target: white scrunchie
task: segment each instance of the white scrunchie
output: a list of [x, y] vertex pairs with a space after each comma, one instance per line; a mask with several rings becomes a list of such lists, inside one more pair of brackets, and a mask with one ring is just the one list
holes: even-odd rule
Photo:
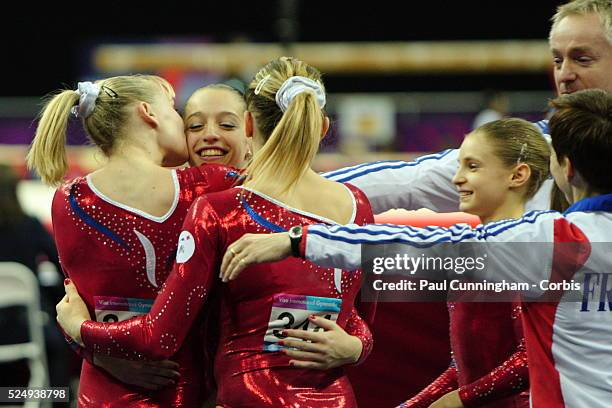
[[308, 91], [313, 92], [320, 107], [323, 108], [326, 103], [326, 98], [325, 93], [321, 84], [309, 78], [301, 76], [294, 76], [287, 79], [282, 85], [276, 93], [275, 99], [277, 104], [283, 113], [287, 110], [289, 105], [295, 96], [303, 92]]
[[79, 82], [78, 87], [76, 91], [80, 97], [78, 105], [73, 107], [71, 111], [76, 117], [86, 118], [91, 115], [95, 107], [95, 103], [99, 95], [100, 91], [100, 86], [96, 84], [89, 81], [84, 82]]

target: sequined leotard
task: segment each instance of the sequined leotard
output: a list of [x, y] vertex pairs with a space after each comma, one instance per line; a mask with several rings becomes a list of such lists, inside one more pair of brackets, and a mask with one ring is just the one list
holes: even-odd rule
[[[64, 272], [72, 279], [88, 307], [91, 315], [102, 321], [115, 321], [146, 312], [172, 268], [178, 236], [187, 211], [196, 197], [204, 193], [226, 189], [235, 184], [237, 173], [233, 170], [219, 165], [209, 165], [200, 167], [173, 171], [172, 176], [175, 187], [174, 203], [165, 216], [156, 217], [113, 201], [99, 192], [87, 178], [78, 178], [58, 189], [55, 194], [52, 207], [54, 234]], [[181, 407], [200, 406], [204, 391], [203, 358], [200, 353], [202, 343], [195, 330], [172, 359], [179, 363], [181, 376], [176, 386], [153, 392], [121, 383], [87, 360], [83, 360], [78, 399], [79, 407]]]
[[[215, 374], [218, 385], [218, 404], [229, 407], [281, 406], [286, 407], [356, 407], [351, 386], [341, 368], [324, 371], [293, 368], [288, 365], [289, 357], [275, 350], [277, 344], [269, 343], [273, 328], [289, 327], [283, 317], [272, 317], [281, 309], [280, 302], [295, 302], [291, 312], [301, 308], [313, 310], [334, 303], [339, 306], [336, 322], [346, 329], [360, 327], [356, 332], [363, 344], [362, 358], [370, 352], [372, 344], [370, 332], [355, 312], [354, 301], [360, 286], [361, 272], [318, 267], [306, 261], [292, 258], [279, 262], [255, 265], [244, 271], [237, 280], [221, 286], [220, 344], [215, 363]], [[209, 296], [214, 282], [218, 282], [218, 268], [227, 246], [246, 233], [265, 233], [287, 229], [293, 226], [329, 221], [314, 215], [290, 208], [266, 196], [241, 188], [233, 189], [199, 198], [190, 209], [180, 236], [175, 268], [167, 280], [149, 314], [118, 323], [104, 324], [88, 321], [81, 326], [81, 335], [86, 347], [115, 356], [127, 356], [140, 353], [156, 358], [165, 358], [179, 348], [191, 324]], [[362, 224], [373, 221], [371, 209], [366, 197], [354, 187], [348, 186], [354, 198], [354, 222]]]
[[450, 318], [450, 336], [453, 360], [449, 368], [431, 384], [414, 397], [400, 406], [404, 408], [416, 408], [427, 407], [448, 392], [459, 389], [459, 395], [465, 407], [510, 408], [529, 408], [529, 395], [527, 391], [529, 387], [527, 357], [521, 322], [521, 307], [519, 303], [475, 302], [449, 302], [448, 307]]

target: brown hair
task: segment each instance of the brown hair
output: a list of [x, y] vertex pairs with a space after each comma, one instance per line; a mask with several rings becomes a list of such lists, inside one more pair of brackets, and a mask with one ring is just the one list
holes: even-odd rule
[[246, 102], [244, 98], [244, 94], [239, 90], [237, 86], [236, 87], [223, 83], [213, 83], [215, 84], [210, 84], [200, 88], [196, 89], [187, 100], [185, 104], [185, 113], [191, 100], [196, 94], [202, 91], [210, 89], [225, 90], [234, 94], [240, 101], [245, 111], [246, 109]]
[[[97, 81], [101, 89], [93, 110], [91, 114], [82, 120], [84, 128], [91, 141], [101, 149], [106, 155], [110, 155], [117, 141], [122, 135], [122, 130], [129, 118], [127, 106], [138, 101], [152, 103], [156, 96], [162, 89], [174, 97], [174, 92], [168, 82], [158, 76], [140, 75], [120, 76]], [[27, 164], [29, 169], [35, 169], [45, 183], [56, 186], [63, 178], [67, 169], [66, 148], [66, 133], [71, 110], [79, 101], [79, 94], [74, 90], [62, 90], [50, 96], [41, 112], [35, 136], [27, 156]]]
[[[303, 92], [296, 95], [283, 113], [275, 101], [276, 93], [286, 80], [293, 76], [302, 76], [318, 82], [322, 88], [321, 72], [296, 58], [282, 57], [270, 62], [259, 71], [247, 88], [246, 95], [247, 109], [254, 115], [258, 128], [266, 143], [254, 156], [246, 171], [248, 176], [246, 181], [254, 188], [265, 183], [275, 183], [268, 186], [277, 193], [287, 192], [299, 177], [307, 171], [318, 149], [325, 115], [312, 92]], [[261, 88], [256, 95], [255, 91], [257, 87]]]
[[612, 155], [612, 94], [603, 90], [589, 89], [567, 95], [563, 95], [551, 101], [550, 105], [555, 111], [549, 122], [552, 144], [558, 160], [568, 157], [573, 165], [593, 191], [603, 193], [612, 191], [612, 173], [610, 163]]
[[531, 198], [538, 190], [549, 174], [550, 150], [548, 144], [542, 134], [535, 125], [525, 120], [517, 118], [506, 118], [487, 123], [474, 130], [484, 136], [493, 143], [496, 154], [506, 166], [513, 167], [520, 163], [525, 163], [530, 167], [531, 173], [526, 193], [526, 198]]

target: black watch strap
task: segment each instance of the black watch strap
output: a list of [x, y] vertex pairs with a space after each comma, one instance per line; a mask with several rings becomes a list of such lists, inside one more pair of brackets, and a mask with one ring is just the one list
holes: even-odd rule
[[290, 229], [289, 234], [290, 241], [291, 245], [291, 252], [293, 257], [301, 258], [300, 247], [301, 242], [302, 238], [302, 226], [295, 226]]

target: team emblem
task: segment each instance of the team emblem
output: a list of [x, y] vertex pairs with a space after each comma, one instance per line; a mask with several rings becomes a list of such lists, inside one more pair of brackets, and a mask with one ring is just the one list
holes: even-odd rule
[[195, 252], [195, 248], [194, 237], [190, 232], [186, 231], [182, 231], [179, 237], [178, 250], [177, 248], [176, 262], [180, 264], [180, 263], [184, 263], [190, 259]]

